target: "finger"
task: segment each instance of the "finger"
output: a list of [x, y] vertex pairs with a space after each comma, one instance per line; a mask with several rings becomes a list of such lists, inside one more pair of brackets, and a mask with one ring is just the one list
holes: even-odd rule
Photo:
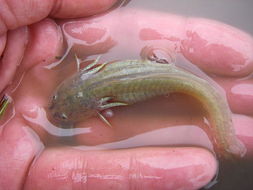
[[62, 54], [63, 49], [63, 39], [61, 31], [54, 21], [47, 19], [36, 24], [29, 26], [29, 41], [28, 38], [28, 33], [26, 29], [19, 30], [11, 32], [8, 36], [8, 42], [4, 54], [0, 68], [1, 77], [0, 86], [0, 91], [5, 88], [6, 85], [9, 84], [8, 92], [14, 90], [19, 84], [22, 78], [22, 75], [31, 67], [36, 65], [40, 65], [40, 74], [36, 74], [41, 80], [41, 82], [45, 80], [44, 75], [42, 74], [45, 70], [42, 66], [48, 64], [52, 62], [58, 61], [57, 57]]
[[70, 0], [64, 0], [55, 3], [54, 7], [51, 12], [50, 15], [57, 18], [72, 18], [88, 16], [96, 14], [102, 12], [106, 11], [108, 9], [118, 1], [116, 0], [90, 0], [74, 0], [76, 1]]
[[231, 110], [235, 113], [250, 115], [253, 115], [253, 79], [236, 80], [231, 78], [225, 78], [215, 77], [214, 79], [225, 89], [228, 100]]
[[64, 0], [60, 1], [44, 0], [21, 0], [23, 1], [15, 0], [0, 0], [0, 35], [4, 34], [7, 30], [16, 28], [22, 26], [28, 25], [39, 21], [45, 18], [49, 15], [53, 17], [62, 18], [69, 18], [89, 16], [95, 14], [102, 12], [110, 8], [117, 0]]
[[43, 153], [32, 166], [25, 184], [25, 190], [34, 189], [46, 190], [55, 189], [101, 189], [138, 189], [142, 190], [151, 189], [189, 189], [197, 189], [209, 182], [215, 174], [217, 165], [216, 161], [210, 153], [204, 150], [196, 148], [142, 148], [126, 150], [98, 151], [89, 152], [68, 148], [60, 149], [46, 149]]
[[6, 43], [6, 35], [2, 35], [1, 37], [0, 35], [0, 58], [4, 50]]
[[43, 66], [53, 62], [58, 61], [57, 57], [58, 57], [62, 55], [64, 50], [63, 43], [63, 38], [62, 33], [60, 28], [53, 20], [49, 19], [44, 19], [44, 20], [30, 26], [29, 25], [30, 36], [28, 45], [22, 62], [23, 66], [27, 69], [34, 65], [39, 64]]
[[142, 28], [140, 32], [140, 38], [146, 41], [163, 40], [171, 42], [180, 42], [179, 48], [182, 54], [189, 60], [208, 73], [214, 73], [219, 75], [232, 76], [243, 76], [247, 75], [253, 71], [253, 57], [252, 53], [253, 49], [253, 41], [252, 36], [234, 27], [216, 21], [198, 18], [183, 18], [172, 15], [168, 15], [161, 20], [158, 15], [155, 19], [151, 13], [144, 18], [154, 21], [149, 24], [145, 23], [145, 28]]
[[24, 51], [25, 51], [28, 39], [28, 32], [26, 27], [23, 27], [9, 32], [8, 34], [8, 38], [3, 56], [1, 60], [0, 61], [0, 74], [1, 78], [0, 83], [0, 93], [3, 89], [9, 82], [13, 77], [17, 69], [17, 68], [20, 64], [24, 55]]
[[251, 36], [231, 26], [214, 21], [209, 20], [205, 19], [187, 19], [185, 26], [186, 26], [185, 31], [186, 38], [182, 40], [182, 45], [181, 49], [184, 56], [204, 70], [213, 73], [221, 75], [230, 76], [244, 76], [250, 74], [253, 70], [253, 40]]
[[253, 118], [249, 116], [239, 115], [234, 115], [233, 118], [234, 126], [235, 124], [236, 133], [240, 140], [244, 143], [247, 148], [247, 152], [248, 156], [252, 157], [253, 155]]
[[27, 171], [30, 165], [36, 154], [38, 154], [42, 148], [42, 144], [39, 141], [35, 134], [30, 130], [29, 126], [24, 125], [20, 125], [20, 120], [12, 120], [8, 125], [8, 127], [3, 128], [2, 126], [0, 129], [0, 159], [0, 185], [1, 189], [14, 189], [12, 190], [22, 189], [23, 185], [23, 181], [27, 175]]
[[231, 92], [228, 96], [230, 101], [229, 101], [232, 107], [232, 109], [236, 111], [236, 113], [246, 114], [249, 115], [253, 115], [253, 80], [249, 81], [247, 81], [239, 82], [231, 86]]

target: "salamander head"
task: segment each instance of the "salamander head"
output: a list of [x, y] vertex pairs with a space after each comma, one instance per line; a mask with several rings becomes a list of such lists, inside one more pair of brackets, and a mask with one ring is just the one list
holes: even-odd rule
[[81, 99], [68, 93], [64, 93], [56, 92], [52, 97], [48, 109], [49, 119], [53, 121], [57, 126], [64, 128], [69, 128], [74, 124], [80, 121], [86, 120], [87, 119], [91, 117], [97, 113], [95, 109], [88, 108], [84, 103], [83, 99]]

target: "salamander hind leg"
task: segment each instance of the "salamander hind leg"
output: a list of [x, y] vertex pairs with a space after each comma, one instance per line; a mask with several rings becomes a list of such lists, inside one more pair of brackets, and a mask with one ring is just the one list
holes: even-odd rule
[[88, 65], [81, 70], [84, 71], [88, 71], [92, 68], [98, 65], [99, 60], [101, 56], [98, 56], [94, 62]]
[[[101, 56], [98, 56], [95, 61], [88, 65], [82, 69], [81, 70], [82, 72], [86, 72], [92, 74], [96, 73], [98, 72], [106, 66], [109, 62], [105, 62], [101, 64], [97, 64], [99, 63], [99, 60]], [[78, 71], [78, 73], [80, 69], [80, 65], [82, 60], [80, 60], [77, 56], [76, 54], [75, 57], [75, 58], [77, 66]]]
[[97, 113], [99, 117], [104, 123], [110, 127], [112, 127], [111, 123], [103, 116], [104, 115], [99, 112]]
[[95, 61], [84, 68], [83, 67], [82, 71], [85, 71], [91, 74], [94, 74], [98, 72], [106, 66], [109, 62], [105, 62], [101, 64], [98, 64], [100, 57], [100, 55]]

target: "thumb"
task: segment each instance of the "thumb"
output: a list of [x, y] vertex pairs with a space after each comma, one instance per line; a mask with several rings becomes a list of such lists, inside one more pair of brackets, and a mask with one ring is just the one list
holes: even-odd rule
[[90, 190], [97, 189], [104, 190], [108, 189], [115, 190], [119, 189], [123, 190], [137, 189], [141, 190], [154, 189], [171, 189], [175, 190], [180, 189], [188, 189], [186, 190], [198, 189], [208, 183], [216, 173], [216, 161], [210, 152], [199, 148], [156, 148], [142, 148], [119, 150], [95, 151], [85, 151], [68, 148], [55, 149], [57, 148], [46, 149], [32, 165], [29, 172], [25, 185], [25, 190], [34, 189], [46, 190], [61, 189], [83, 189]]
[[88, 16], [96, 14], [104, 11], [108, 9], [114, 5], [118, 0], [62, 0], [58, 1], [46, 0], [0, 0], [0, 36], [4, 34], [7, 30], [16, 28], [37, 22], [38, 21], [49, 16], [57, 18], [71, 18]]

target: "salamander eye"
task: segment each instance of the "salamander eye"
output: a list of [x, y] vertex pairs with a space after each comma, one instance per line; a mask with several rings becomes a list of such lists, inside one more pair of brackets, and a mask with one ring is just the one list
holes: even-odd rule
[[52, 97], [54, 101], [55, 100], [57, 99], [57, 95], [55, 95]]

